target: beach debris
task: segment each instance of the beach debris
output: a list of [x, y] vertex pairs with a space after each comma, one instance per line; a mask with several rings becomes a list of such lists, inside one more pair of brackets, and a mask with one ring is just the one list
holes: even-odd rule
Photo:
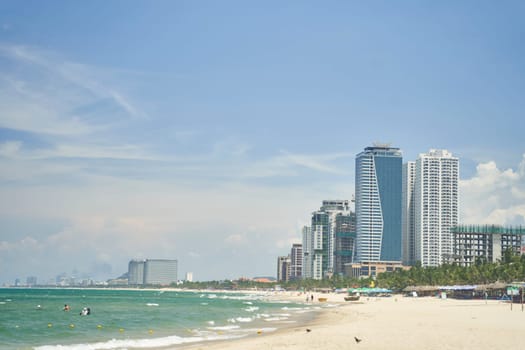
[[307, 328], [306, 331], [307, 332], [311, 332], [311, 329]]
[[359, 343], [363, 340], [355, 336], [354, 337], [356, 343]]

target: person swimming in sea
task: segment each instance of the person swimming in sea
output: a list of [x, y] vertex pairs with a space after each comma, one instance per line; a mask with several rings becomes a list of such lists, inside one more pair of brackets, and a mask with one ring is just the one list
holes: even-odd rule
[[64, 311], [70, 311], [70, 306], [67, 304], [65, 304], [63, 310]]
[[91, 312], [89, 307], [84, 307], [80, 313], [80, 315], [84, 316], [86, 315], [90, 315]]

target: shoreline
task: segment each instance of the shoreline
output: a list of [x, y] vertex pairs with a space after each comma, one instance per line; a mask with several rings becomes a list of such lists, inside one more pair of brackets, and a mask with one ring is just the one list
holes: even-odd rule
[[[510, 350], [523, 348], [521, 337], [525, 320], [525, 314], [520, 305], [514, 305], [512, 309], [509, 303], [492, 300], [439, 299], [434, 297], [424, 297], [414, 298], [397, 295], [385, 298], [363, 297], [358, 302], [345, 302], [341, 294], [322, 294], [328, 299], [326, 303], [335, 307], [322, 307], [312, 319], [304, 323], [281, 328], [271, 333], [249, 336], [238, 339], [205, 342], [165, 348], [171, 350], [181, 349], [186, 350], [233, 350], [284, 349], [289, 350], [314, 348], [331, 349], [348, 349], [352, 348], [369, 349], [409, 350], [432, 349], [471, 349], [482, 350], [503, 349]], [[276, 297], [297, 302], [299, 297], [291, 295], [281, 295]]]

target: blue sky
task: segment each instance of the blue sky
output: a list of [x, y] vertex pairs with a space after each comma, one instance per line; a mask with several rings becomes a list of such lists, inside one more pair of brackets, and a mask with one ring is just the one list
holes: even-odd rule
[[446, 148], [461, 159], [461, 221], [467, 223], [525, 224], [525, 117], [524, 2], [457, 1], [321, 1], [87, 1], [1, 1], [0, 8], [0, 284], [34, 275], [45, 281], [62, 272], [102, 279], [122, 274], [131, 258], [178, 258], [181, 276], [189, 270], [200, 280], [275, 274], [276, 256], [287, 254], [291, 243], [300, 240], [300, 229], [324, 199], [350, 199], [354, 191], [354, 160], [357, 153], [374, 142], [388, 142], [402, 149], [406, 161], [432, 148]]

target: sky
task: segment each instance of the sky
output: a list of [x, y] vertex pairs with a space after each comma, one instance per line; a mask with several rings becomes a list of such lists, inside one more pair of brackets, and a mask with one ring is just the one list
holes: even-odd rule
[[276, 275], [277, 256], [288, 254], [292, 243], [301, 241], [301, 230], [324, 199], [350, 199], [354, 193], [355, 155], [377, 141], [401, 148], [405, 162], [431, 149], [447, 149], [460, 159], [460, 223], [525, 225], [525, 22], [523, 1], [104, 1], [0, 1], [0, 285], [36, 275], [42, 283], [62, 273], [79, 278], [108, 279], [126, 273], [129, 259], [178, 259], [180, 279], [189, 271], [198, 281]]

